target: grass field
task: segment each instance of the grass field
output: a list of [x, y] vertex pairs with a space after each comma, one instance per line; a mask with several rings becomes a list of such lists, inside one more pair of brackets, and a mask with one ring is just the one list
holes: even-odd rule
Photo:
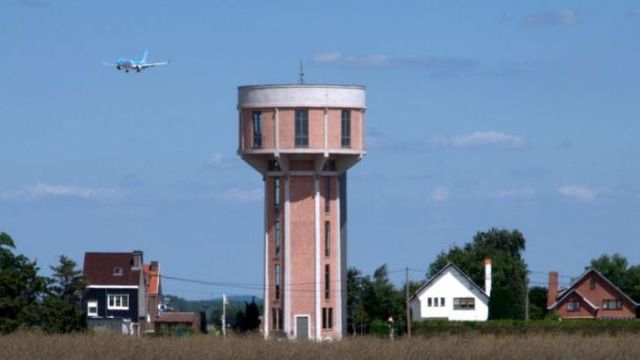
[[266, 341], [259, 338], [229, 337], [225, 339], [213, 336], [193, 336], [181, 338], [140, 338], [112, 335], [44, 335], [29, 333], [20, 333], [0, 337], [0, 358], [5, 359], [217, 359], [225, 358], [242, 359], [402, 359], [596, 359], [640, 359], [640, 336], [627, 334], [612, 336], [604, 335], [592, 336], [570, 335], [528, 335], [512, 336], [476, 335], [472, 336], [456, 335], [412, 338], [393, 341], [371, 337], [358, 337], [336, 342], [319, 343], [284, 341]]

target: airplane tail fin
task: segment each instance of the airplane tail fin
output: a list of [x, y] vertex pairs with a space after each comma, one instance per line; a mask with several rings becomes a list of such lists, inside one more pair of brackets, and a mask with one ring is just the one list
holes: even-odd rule
[[148, 49], [146, 49], [144, 53], [143, 58], [141, 60], [142, 63], [145, 63], [147, 59], [148, 51]]

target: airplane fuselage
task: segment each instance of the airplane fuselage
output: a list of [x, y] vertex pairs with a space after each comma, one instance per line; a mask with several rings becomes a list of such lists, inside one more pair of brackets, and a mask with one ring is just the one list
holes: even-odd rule
[[116, 62], [116, 69], [119, 70], [123, 70], [126, 72], [133, 70], [140, 72], [143, 68], [142, 64], [139, 62], [124, 58], [118, 58]]
[[120, 57], [116, 59], [115, 64], [103, 62], [103, 64], [110, 66], [114, 66], [118, 70], [123, 70], [127, 72], [134, 70], [138, 72], [145, 69], [157, 66], [166, 65], [170, 62], [168, 61], [154, 62], [150, 63], [146, 61], [147, 56], [148, 52], [146, 50], [141, 60], [132, 60], [124, 57]]

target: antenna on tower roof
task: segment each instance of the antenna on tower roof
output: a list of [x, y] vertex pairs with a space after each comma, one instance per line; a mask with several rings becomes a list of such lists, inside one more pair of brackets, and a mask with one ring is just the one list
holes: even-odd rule
[[303, 61], [300, 61], [300, 71], [298, 75], [299, 77], [299, 84], [304, 84], [304, 76], [305, 74], [303, 70]]

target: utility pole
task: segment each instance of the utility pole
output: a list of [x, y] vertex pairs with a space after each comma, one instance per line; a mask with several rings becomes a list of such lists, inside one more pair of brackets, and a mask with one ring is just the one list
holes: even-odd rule
[[406, 267], [405, 272], [405, 276], [406, 308], [406, 318], [407, 330], [407, 334], [410, 339], [411, 336], [411, 318], [410, 314], [409, 295], [409, 269], [410, 268]]
[[221, 318], [222, 332], [224, 337], [226, 337], [226, 306], [228, 303], [226, 295], [223, 292], [222, 301], [223, 309]]
[[525, 274], [525, 321], [529, 321], [529, 279], [528, 270]]

